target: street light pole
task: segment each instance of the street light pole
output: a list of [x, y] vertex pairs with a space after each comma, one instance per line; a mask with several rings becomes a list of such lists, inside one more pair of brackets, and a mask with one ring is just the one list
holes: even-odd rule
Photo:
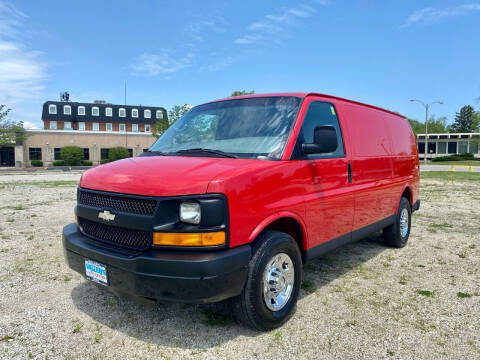
[[436, 101], [429, 104], [424, 103], [424, 102], [417, 99], [410, 99], [411, 102], [417, 102], [423, 105], [425, 109], [425, 138], [424, 159], [424, 163], [427, 164], [428, 144], [428, 117], [429, 107], [434, 104], [443, 104], [443, 102], [441, 101]]

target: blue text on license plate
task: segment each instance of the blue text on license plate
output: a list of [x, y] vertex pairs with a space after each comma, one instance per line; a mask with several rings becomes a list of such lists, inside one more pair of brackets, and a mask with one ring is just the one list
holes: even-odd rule
[[108, 285], [108, 283], [107, 270], [105, 265], [101, 264], [91, 260], [85, 259], [85, 267], [86, 275], [88, 279], [92, 280], [104, 285]]

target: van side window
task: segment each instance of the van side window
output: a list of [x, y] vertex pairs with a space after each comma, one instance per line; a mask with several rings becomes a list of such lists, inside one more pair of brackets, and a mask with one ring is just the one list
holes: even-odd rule
[[298, 136], [297, 143], [292, 158], [304, 158], [304, 157], [301, 145], [304, 143], [313, 143], [313, 135], [315, 126], [330, 125], [336, 129], [337, 135], [338, 146], [335, 152], [327, 154], [313, 154], [308, 156], [309, 159], [333, 158], [344, 157], [345, 154], [342, 135], [335, 108], [333, 104], [320, 101], [315, 101], [310, 104], [302, 125], [302, 127]]

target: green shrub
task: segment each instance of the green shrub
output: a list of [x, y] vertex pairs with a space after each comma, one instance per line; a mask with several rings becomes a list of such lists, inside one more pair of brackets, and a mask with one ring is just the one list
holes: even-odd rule
[[130, 157], [130, 154], [126, 148], [122, 147], [115, 147], [109, 149], [109, 155], [108, 157], [110, 161], [114, 161]]
[[107, 159], [103, 159], [99, 162], [102, 164], [109, 163], [110, 161], [110, 159], [106, 158]]
[[53, 162], [53, 166], [63, 166], [65, 165], [65, 161], [63, 160], [56, 160]]
[[31, 160], [31, 165], [35, 167], [42, 167], [43, 165], [43, 161], [39, 160]]
[[82, 166], [92, 166], [93, 162], [92, 164], [92, 161], [86, 160], [82, 160], [81, 163]]
[[470, 160], [474, 160], [474, 155], [470, 153], [463, 153], [461, 154], [453, 154], [453, 155], [437, 157], [432, 159], [432, 162], [454, 161]]
[[80, 165], [84, 157], [83, 150], [83, 149], [77, 146], [67, 146], [62, 148], [60, 153], [62, 160], [64, 160], [66, 165], [72, 166], [76, 166]]

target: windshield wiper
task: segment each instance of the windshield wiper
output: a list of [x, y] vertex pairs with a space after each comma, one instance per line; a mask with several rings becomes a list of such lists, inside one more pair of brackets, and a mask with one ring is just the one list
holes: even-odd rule
[[149, 150], [146, 152], [144, 152], [138, 156], [144, 156], [168, 156], [168, 154], [160, 151], [156, 151]]
[[224, 152], [220, 150], [211, 149], [205, 148], [192, 148], [190, 149], [186, 149], [177, 151], [177, 153], [203, 153], [217, 155], [224, 157], [233, 158], [238, 158], [237, 156], [230, 153]]

